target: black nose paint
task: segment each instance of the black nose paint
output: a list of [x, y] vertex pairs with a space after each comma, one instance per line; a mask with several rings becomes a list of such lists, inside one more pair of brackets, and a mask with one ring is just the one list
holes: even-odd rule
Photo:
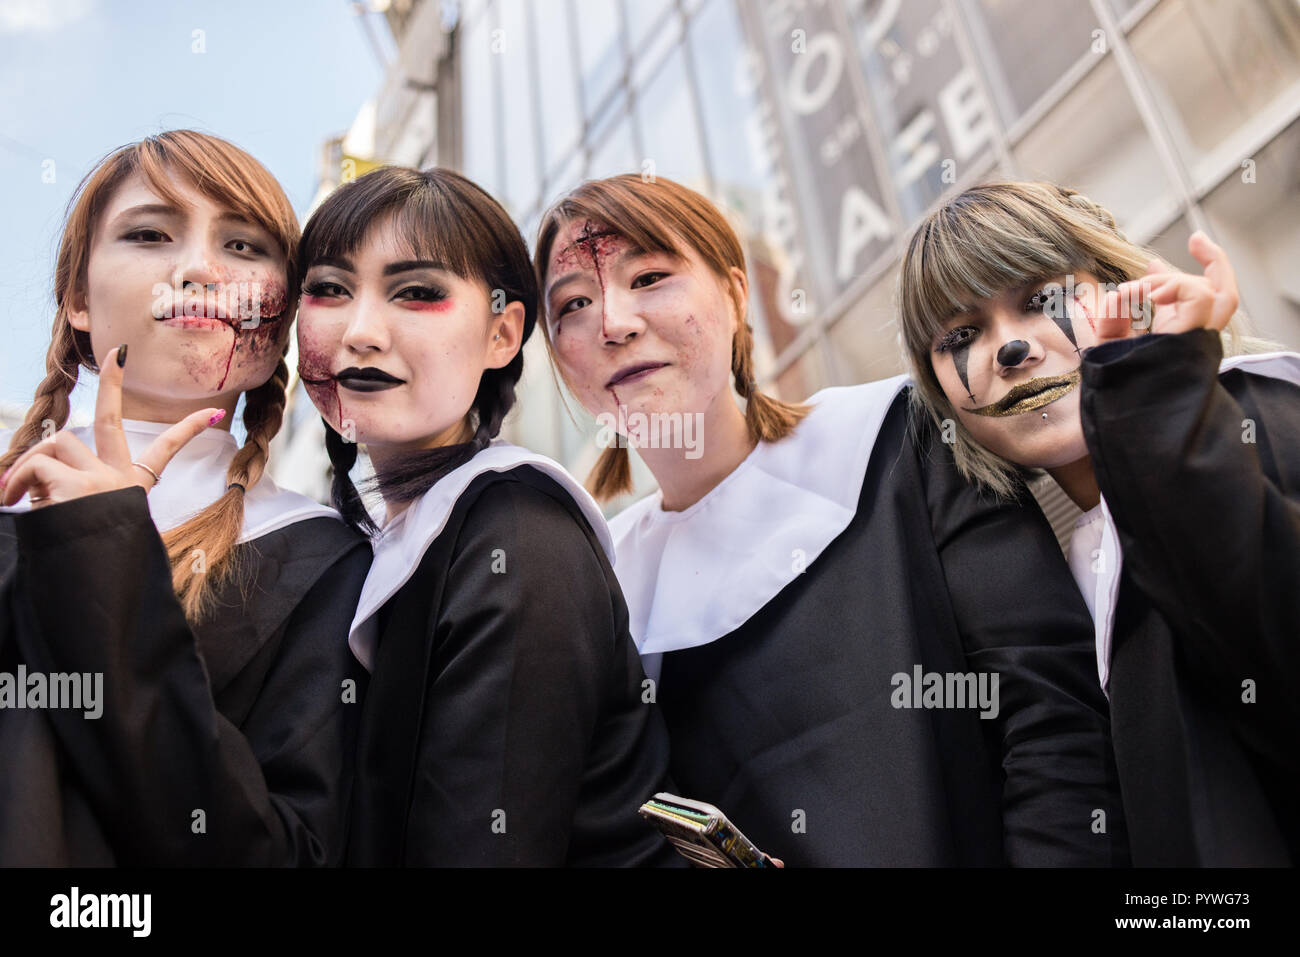
[[1028, 355], [1030, 348], [1029, 343], [1024, 340], [1017, 339], [1004, 344], [998, 351], [996, 358], [1000, 365], [1008, 367], [1019, 365]]

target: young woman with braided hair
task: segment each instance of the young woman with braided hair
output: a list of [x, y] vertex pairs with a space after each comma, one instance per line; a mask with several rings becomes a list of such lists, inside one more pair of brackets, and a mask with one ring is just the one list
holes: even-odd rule
[[1134, 864], [1141, 866], [1285, 866], [1300, 863], [1300, 762], [1297, 758], [1300, 603], [1295, 599], [1300, 532], [1300, 356], [1248, 336], [1231, 265], [1224, 251], [1198, 230], [1188, 241], [1188, 253], [1204, 267], [1203, 277], [1178, 272], [1126, 239], [1107, 210], [1073, 190], [1049, 183], [1011, 182], [977, 186], [949, 200], [920, 224], [902, 261], [899, 294], [902, 335], [918, 386], [913, 394], [925, 417], [951, 424], [957, 465], [973, 486], [1003, 495], [1029, 470], [1046, 469], [1083, 511], [1069, 544], [1069, 565], [1095, 622], [1096, 668], [1110, 699], [1116, 760]]
[[[708, 199], [670, 180], [626, 175], [585, 183], [560, 200], [543, 218], [534, 259], [545, 307], [544, 335], [562, 378], [585, 408], [619, 435], [619, 448], [606, 448], [591, 481], [599, 496], [628, 490], [627, 444], [637, 448], [660, 488], [611, 519], [619, 574], [636, 638], [670, 730], [673, 778], [684, 793], [721, 806], [748, 837], [792, 866], [1106, 864], [1124, 860], [1122, 828], [1111, 787], [1104, 700], [1091, 677], [1091, 625], [1066, 571], [1037, 573], [1056, 542], [1038, 510], [982, 500], [962, 481], [934, 430], [909, 421], [906, 377], [819, 392], [801, 405], [764, 396], [754, 382], [745, 259], [739, 238]], [[956, 679], [972, 691], [961, 703], [934, 695]]]
[[[668, 746], [660, 714], [643, 696], [643, 675], [613, 569], [608, 531], [596, 503], [557, 463], [497, 438], [522, 372], [522, 347], [536, 320], [537, 292], [526, 246], [506, 212], [481, 189], [455, 172], [386, 167], [344, 185], [323, 202], [305, 227], [301, 248], [305, 277], [298, 332], [301, 375], [326, 424], [336, 504], [348, 520], [375, 533], [375, 558], [354, 619], [349, 643], [372, 674], [362, 717], [349, 861], [358, 865], [522, 866], [684, 864], [666, 841], [636, 815], [640, 804], [664, 788]], [[364, 443], [384, 510], [382, 522], [372, 518], [348, 475]]]
[[[253, 157], [218, 137], [179, 129], [113, 151], [84, 179], [71, 202], [56, 265], [54, 334], [37, 399], [1, 458], [4, 509], [0, 525], [0, 673], [86, 676], [94, 707], [0, 710], [0, 863], [31, 865], [321, 865], [340, 860], [355, 726], [355, 680], [344, 637], [371, 557], [365, 541], [328, 508], [277, 487], [265, 473], [269, 444], [282, 423], [287, 369], [283, 360], [293, 315], [298, 225], [279, 183]], [[100, 375], [94, 427], [66, 429], [71, 391], [82, 367]], [[241, 447], [227, 429], [242, 395], [247, 438]]]

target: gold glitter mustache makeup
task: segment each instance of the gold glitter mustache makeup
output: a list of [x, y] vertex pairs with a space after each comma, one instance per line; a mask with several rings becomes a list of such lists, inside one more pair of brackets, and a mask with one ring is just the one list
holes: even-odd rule
[[1081, 372], [1077, 369], [1065, 375], [1052, 377], [1037, 377], [1012, 387], [1004, 397], [992, 404], [963, 410], [974, 414], [991, 417], [1001, 417], [1021, 414], [1035, 410], [1058, 400], [1077, 387], [1081, 381]]

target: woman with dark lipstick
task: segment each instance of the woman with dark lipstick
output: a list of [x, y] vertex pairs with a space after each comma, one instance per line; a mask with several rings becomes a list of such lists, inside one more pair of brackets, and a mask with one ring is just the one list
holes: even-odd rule
[[[165, 132], [113, 152], [88, 175], [73, 198], [56, 265], [54, 335], [36, 400], [0, 459], [5, 513], [0, 515], [0, 672], [103, 677], [96, 708], [0, 709], [0, 863], [27, 865], [321, 865], [341, 858], [350, 768], [356, 678], [344, 638], [371, 557], [367, 544], [328, 508], [277, 487], [265, 473], [268, 447], [281, 422], [299, 230], [280, 184], [250, 155], [216, 136], [185, 130]], [[94, 428], [61, 430], [69, 415], [69, 394], [82, 367], [100, 375]], [[239, 446], [228, 428], [241, 396], [246, 440]]]
[[[1106, 705], [1091, 675], [1091, 632], [1086, 610], [1064, 569], [1049, 564], [1055, 541], [1037, 509], [983, 501], [962, 482], [935, 431], [909, 421], [907, 378], [821, 391], [802, 406], [779, 402], [756, 389], [745, 260], [739, 239], [709, 200], [671, 181], [628, 175], [585, 183], [555, 205], [542, 221], [535, 261], [544, 294], [545, 336], [562, 377], [591, 414], [630, 423], [626, 434], [659, 482], [659, 490], [615, 517], [616, 568], [628, 602], [631, 624], [670, 730], [673, 778], [685, 793], [722, 806], [748, 837], [792, 866], [1106, 864], [1124, 860], [1122, 826], [1109, 785]], [[592, 479], [598, 498], [630, 490], [628, 452], [622, 444], [605, 450]], [[699, 455], [670, 439], [686, 415], [701, 421]], [[960, 701], [936, 694], [936, 683], [970, 692]]]
[[[372, 676], [363, 712], [349, 861], [357, 865], [534, 866], [682, 863], [663, 838], [638, 818], [637, 807], [663, 787], [668, 754], [662, 720], [642, 686], [644, 679], [608, 554], [612, 552], [603, 516], [588, 494], [555, 462], [495, 438], [513, 403], [523, 361], [521, 349], [535, 322], [538, 295], [525, 244], [504, 210], [477, 186], [451, 171], [383, 168], [340, 188], [322, 204], [305, 227], [300, 256], [306, 271], [298, 331], [301, 375], [326, 423], [336, 503], [349, 522], [375, 532], [375, 560], [356, 613], [349, 643]], [[372, 520], [349, 476], [359, 443], [366, 445], [385, 514]]]
[[[1199, 231], [1190, 237], [1188, 251], [1205, 269], [1203, 277], [1175, 271], [1125, 239], [1106, 210], [1073, 191], [1044, 183], [997, 183], [970, 189], [931, 214], [916, 231], [902, 263], [899, 297], [903, 336], [917, 382], [916, 399], [935, 420], [953, 423], [957, 466], [973, 485], [1004, 494], [1026, 469], [1046, 469], [1084, 512], [1070, 541], [1069, 564], [1095, 618], [1097, 666], [1110, 698], [1114, 745], [1134, 864], [1145, 866], [1295, 865], [1300, 859], [1295, 809], [1300, 803], [1299, 601], [1295, 598], [1300, 544], [1300, 354], [1251, 354], [1264, 344], [1242, 337], [1235, 277], [1224, 251]], [[1134, 306], [1146, 314], [1135, 330]]]

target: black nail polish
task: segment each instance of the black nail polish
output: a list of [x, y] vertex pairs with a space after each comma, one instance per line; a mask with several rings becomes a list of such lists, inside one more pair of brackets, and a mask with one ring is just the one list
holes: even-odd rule
[[117, 363], [119, 367], [124, 367], [127, 355], [127, 345], [120, 346], [117, 352]]

